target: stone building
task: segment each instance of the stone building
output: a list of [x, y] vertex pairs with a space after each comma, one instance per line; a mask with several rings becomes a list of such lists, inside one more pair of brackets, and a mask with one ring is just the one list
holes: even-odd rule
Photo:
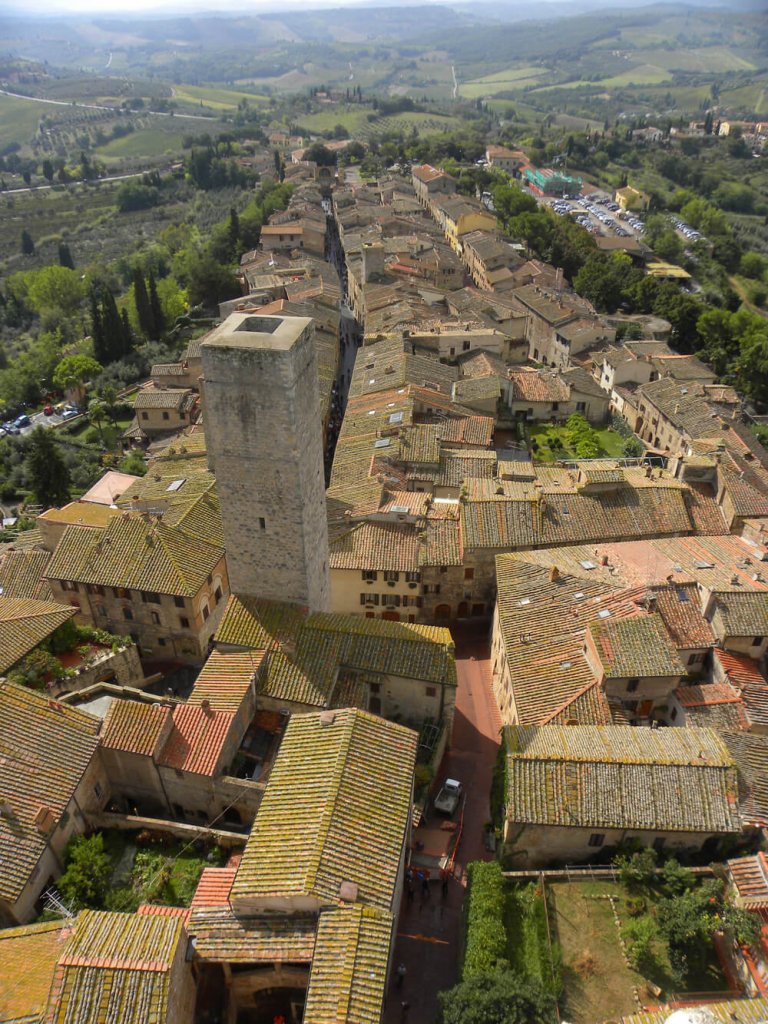
[[226, 549], [238, 556], [229, 560], [234, 593], [290, 602], [317, 612], [329, 608], [328, 542], [324, 487], [324, 467], [317, 367], [312, 320], [298, 317], [274, 317], [235, 313], [209, 335], [202, 347], [209, 463], [216, 477], [222, 513]]

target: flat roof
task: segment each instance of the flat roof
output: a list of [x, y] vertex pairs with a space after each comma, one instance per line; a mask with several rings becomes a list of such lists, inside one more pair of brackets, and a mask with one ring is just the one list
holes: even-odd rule
[[201, 345], [201, 349], [218, 348], [255, 349], [289, 351], [313, 321], [310, 317], [279, 316], [266, 316], [245, 312], [231, 313], [223, 323], [209, 334]]

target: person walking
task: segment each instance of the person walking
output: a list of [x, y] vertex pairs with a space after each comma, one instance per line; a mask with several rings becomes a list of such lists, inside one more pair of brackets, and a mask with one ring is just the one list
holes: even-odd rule
[[402, 990], [405, 979], [407, 971], [405, 964], [401, 962], [398, 966], [396, 971], [397, 975], [397, 987]]

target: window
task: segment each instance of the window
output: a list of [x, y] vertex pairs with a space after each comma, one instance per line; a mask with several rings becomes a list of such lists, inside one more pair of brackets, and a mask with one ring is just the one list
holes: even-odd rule
[[134, 617], [131, 608], [123, 608], [122, 612], [125, 620], [132, 621]]
[[208, 604], [207, 603], [202, 606], [202, 614], [204, 621], [209, 618], [210, 612]]
[[653, 848], [658, 854], [664, 849], [666, 841], [665, 837], [659, 837], [654, 838], [653, 843]]
[[184, 608], [185, 604], [185, 601], [183, 597], [176, 595], [174, 598], [174, 603], [177, 608]]
[[378, 579], [378, 575], [377, 571], [369, 570], [363, 570], [361, 574], [364, 581], [369, 582], [374, 582]]
[[169, 420], [169, 414], [167, 411], [163, 411], [162, 414], [162, 418], [165, 422]]
[[678, 715], [678, 710], [675, 706], [675, 708], [673, 708], [670, 715], [670, 719], [671, 721], [675, 721]]
[[604, 844], [605, 835], [600, 833], [594, 833], [590, 835], [588, 845], [591, 847], [600, 847]]
[[149, 416], [147, 411], [142, 411], [141, 416], [142, 420], [148, 420]]
[[464, 580], [474, 580], [474, 568], [469, 567], [464, 569]]
[[583, 402], [577, 402], [576, 405], [576, 411], [582, 413], [586, 411], [586, 402], [581, 401]]
[[221, 586], [217, 586], [217, 587], [214, 593], [214, 600], [217, 605], [221, 599], [223, 595]]
[[437, 692], [436, 686], [425, 686], [425, 696], [430, 697], [435, 697]]
[[258, 520], [259, 529], [263, 531], [265, 531], [266, 527], [266, 522], [264, 517], [259, 517]]
[[107, 613], [105, 607], [101, 605], [96, 605], [94, 609], [94, 614], [95, 612], [96, 617], [105, 618]]
[[752, 642], [752, 646], [758, 646], [762, 643], [763, 639], [763, 637], [761, 636], [757, 636], [753, 638]]
[[382, 604], [386, 607], [399, 607], [401, 603], [401, 597], [397, 594], [384, 594], [382, 597]]
[[360, 601], [361, 605], [370, 604], [378, 605], [379, 601], [379, 595], [374, 593], [369, 592], [365, 592], [360, 594]]
[[159, 594], [153, 592], [149, 592], [141, 591], [141, 597], [143, 602], [146, 603], [160, 604], [161, 600]]
[[69, 581], [61, 581], [62, 590], [67, 591], [77, 592], [79, 588], [77, 583]]
[[469, 351], [471, 346], [471, 342], [468, 340], [464, 340], [463, 343], [463, 351]]
[[370, 694], [379, 694], [381, 690], [381, 684], [377, 683], [369, 683]]
[[180, 624], [181, 629], [188, 629], [190, 626], [190, 622], [188, 618], [184, 616], [179, 618]]
[[421, 578], [420, 572], [416, 571], [406, 572], [405, 576], [406, 582], [419, 582]]
[[160, 615], [157, 612], [153, 611], [151, 613], [151, 620], [154, 625], [160, 625], [161, 623]]
[[395, 571], [384, 571], [383, 575], [385, 582], [399, 582], [399, 572]]
[[113, 588], [113, 593], [116, 598], [123, 599], [130, 599], [130, 592], [128, 589], [120, 587]]
[[559, 409], [559, 402], [552, 402], [552, 411], [558, 411]]
[[447, 573], [447, 566], [440, 566], [440, 570], [439, 568], [440, 573], [444, 574]]
[[86, 587], [88, 593], [90, 594], [99, 595], [103, 596], [105, 592], [103, 586], [92, 584], [87, 584]]
[[638, 689], [640, 682], [639, 678], [628, 679], [626, 690], [629, 693], [634, 692]]
[[164, 638], [158, 638], [158, 642], [159, 646], [164, 647], [166, 646], [166, 639]]

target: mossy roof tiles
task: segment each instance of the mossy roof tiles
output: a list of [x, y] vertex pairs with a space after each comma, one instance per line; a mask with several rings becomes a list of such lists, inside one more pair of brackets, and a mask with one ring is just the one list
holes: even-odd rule
[[116, 699], [112, 701], [105, 717], [99, 739], [100, 745], [105, 748], [151, 757], [157, 753], [161, 743], [167, 736], [171, 727], [172, 709], [166, 705], [149, 704], [138, 701]]
[[542, 728], [506, 727], [508, 802], [510, 820], [528, 824], [709, 833], [731, 833], [740, 831], [736, 768], [727, 747], [712, 729], [653, 729], [627, 726], [547, 726]]
[[34, 820], [41, 809], [48, 807], [57, 823], [73, 796], [96, 751], [99, 720], [85, 713], [50, 700], [44, 695], [6, 681], [0, 683], [0, 794], [11, 810], [0, 816], [0, 897], [12, 904], [19, 898], [47, 845], [48, 836], [37, 828]]
[[320, 915], [303, 1020], [307, 1024], [379, 1024], [382, 1018], [393, 920], [390, 914], [359, 905], [326, 911]]
[[171, 1009], [169, 1002], [170, 969], [179, 943], [185, 934], [182, 921], [179, 917], [83, 911], [78, 916], [74, 930], [60, 959], [51, 993], [51, 1003], [45, 1024], [164, 1024]]
[[4, 672], [14, 665], [44, 640], [57, 628], [69, 619], [76, 613], [76, 609], [69, 606], [47, 601], [0, 596], [0, 673]]
[[718, 593], [712, 615], [712, 623], [716, 630], [721, 629], [725, 636], [741, 637], [758, 636], [762, 637], [768, 634], [768, 592]]
[[55, 966], [62, 949], [62, 937], [68, 933], [65, 925], [59, 920], [36, 925], [0, 930], [0, 1023], [13, 1024], [18, 1021], [40, 1021], [48, 1003], [48, 997]]
[[286, 963], [308, 964], [312, 961], [317, 923], [315, 915], [294, 915], [288, 916], [266, 915], [252, 917], [236, 916], [226, 902], [216, 906], [193, 906], [188, 929], [195, 942], [195, 956], [206, 963], [216, 962], [253, 964]]
[[660, 614], [653, 614], [615, 620], [603, 620], [590, 624], [590, 630], [598, 656], [607, 678], [618, 678], [652, 676], [678, 676], [682, 674], [683, 668]]
[[50, 595], [49, 584], [41, 579], [52, 554], [45, 550], [8, 550], [0, 559], [0, 592], [4, 597], [15, 598], [47, 599]]
[[237, 713], [263, 667], [266, 652], [256, 651], [225, 653], [219, 650], [213, 650], [196, 680], [187, 702], [191, 705], [200, 706], [206, 700], [213, 709]]
[[46, 570], [47, 578], [191, 597], [197, 594], [224, 555], [223, 548], [190, 537], [179, 529], [168, 526], [161, 520], [148, 516], [125, 514], [112, 520], [103, 531], [79, 527], [67, 527]]
[[410, 813], [417, 738], [411, 730], [358, 710], [351, 709], [329, 713], [294, 715], [288, 725], [232, 888], [232, 903], [237, 911], [239, 901], [272, 897], [311, 896], [326, 905], [340, 903], [340, 885], [345, 882], [357, 884], [359, 902], [388, 910], [392, 908], [398, 871]]

